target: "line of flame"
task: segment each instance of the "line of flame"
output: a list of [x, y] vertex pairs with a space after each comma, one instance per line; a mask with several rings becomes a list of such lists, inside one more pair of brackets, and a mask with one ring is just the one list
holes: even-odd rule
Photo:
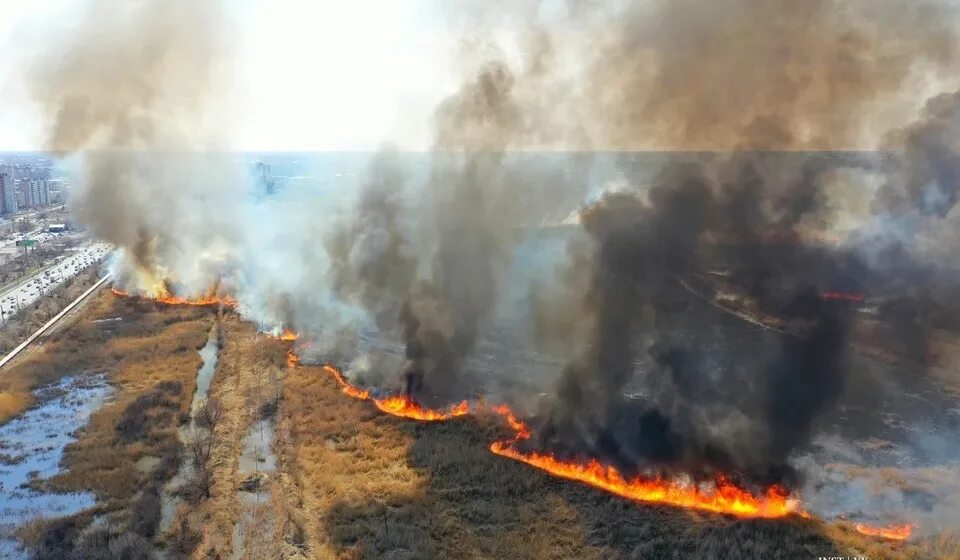
[[902, 541], [908, 539], [911, 535], [914, 528], [912, 524], [881, 526], [874, 526], [863, 524], [856, 524], [855, 529], [862, 534], [892, 540]]
[[363, 400], [370, 400], [380, 411], [394, 416], [423, 421], [442, 421], [470, 414], [470, 407], [468, 402], [464, 400], [443, 410], [424, 408], [407, 395], [395, 395], [380, 399], [374, 398], [368, 390], [363, 390], [349, 383], [338, 369], [326, 364], [323, 369], [334, 378], [341, 387], [343, 393], [353, 398]]
[[[493, 442], [488, 448], [495, 454], [526, 463], [556, 476], [581, 482], [633, 500], [660, 503], [746, 517], [782, 517], [792, 513], [802, 513], [795, 498], [782, 486], [772, 485], [759, 497], [736, 485], [723, 475], [717, 475], [715, 489], [705, 491], [696, 486], [677, 481], [663, 479], [625, 478], [615, 467], [603, 465], [595, 460], [584, 463], [560, 460], [549, 454], [537, 452], [521, 452], [515, 448], [515, 444], [530, 437], [531, 429], [505, 404], [483, 408], [501, 416], [514, 433], [513, 439]], [[340, 370], [328, 364], [322, 367], [341, 387], [342, 392], [354, 398], [372, 401], [379, 410], [395, 416], [428, 421], [439, 421], [469, 414], [472, 409], [466, 400], [445, 410], [425, 409], [404, 394], [376, 400], [369, 391], [358, 388], [347, 381]]]
[[149, 295], [133, 294], [114, 287], [110, 289], [114, 294], [120, 297], [137, 297], [142, 299], [146, 299], [169, 305], [182, 305], [205, 306], [217, 305], [221, 304], [228, 307], [235, 307], [237, 302], [234, 298], [228, 295], [221, 295], [211, 294], [194, 298], [187, 298], [166, 293], [161, 293], [154, 296]]

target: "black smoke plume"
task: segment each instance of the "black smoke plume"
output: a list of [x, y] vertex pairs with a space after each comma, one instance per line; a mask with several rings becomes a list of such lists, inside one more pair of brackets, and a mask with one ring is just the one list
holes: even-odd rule
[[[574, 284], [535, 298], [534, 323], [542, 341], [575, 323], [584, 350], [566, 366], [554, 403], [546, 408], [532, 443], [568, 455], [602, 457], [628, 472], [684, 473], [709, 479], [718, 469], [757, 484], [798, 482], [788, 459], [810, 440], [817, 418], [849, 388], [847, 362], [855, 314], [853, 301], [829, 295], [888, 292], [890, 277], [923, 277], [911, 292], [883, 305], [892, 318], [901, 306], [913, 311], [894, 321], [892, 338], [924, 351], [923, 301], [936, 291], [920, 260], [920, 246], [907, 246], [890, 233], [889, 224], [910, 216], [913, 240], [935, 231], [956, 203], [956, 145], [948, 141], [954, 114], [952, 95], [931, 100], [921, 122], [901, 132], [896, 159], [902, 167], [879, 192], [874, 207], [875, 238], [859, 243], [819, 237], [834, 217], [828, 178], [836, 169], [875, 165], [811, 152], [777, 153], [770, 150], [823, 150], [858, 144], [880, 101], [896, 105], [910, 76], [951, 65], [955, 57], [952, 34], [932, 19], [945, 6], [784, 1], [760, 3], [733, 0], [713, 3], [657, 2], [638, 4], [618, 14], [613, 32], [603, 38], [592, 71], [595, 97], [587, 102], [605, 145], [627, 148], [650, 145], [727, 151], [729, 155], [690, 154], [687, 162], [667, 164], [650, 186], [607, 195], [580, 214], [587, 243], [578, 240], [567, 277]], [[899, 261], [874, 258], [878, 247], [901, 256]]]

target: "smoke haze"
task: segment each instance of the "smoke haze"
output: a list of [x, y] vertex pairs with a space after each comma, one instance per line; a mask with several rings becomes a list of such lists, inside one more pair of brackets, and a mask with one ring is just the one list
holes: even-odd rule
[[[522, 336], [512, 340], [556, 369], [532, 384], [552, 393], [531, 407], [535, 437], [526, 443], [569, 456], [598, 457], [627, 471], [708, 478], [722, 470], [752, 484], [802, 484], [804, 463], [795, 457], [812, 446], [825, 415], [848, 394], [877, 390], [851, 366], [868, 331], [923, 374], [928, 367], [930, 330], [960, 327], [951, 287], [957, 271], [947, 261], [957, 250], [956, 206], [960, 176], [958, 93], [925, 97], [957, 71], [955, 10], [946, 2], [783, 0], [773, 2], [665, 0], [642, 2], [512, 2], [466, 10], [462, 84], [432, 112], [433, 145], [423, 169], [411, 170], [404, 153], [386, 148], [375, 157], [349, 210], [335, 213], [319, 196], [292, 191], [259, 198], [234, 157], [216, 152], [226, 136], [215, 100], [224, 83], [225, 38], [217, 3], [141, 1], [95, 12], [35, 76], [37, 100], [51, 120], [49, 150], [82, 156], [83, 182], [71, 204], [93, 234], [121, 248], [116, 281], [132, 291], [154, 295], [164, 289], [191, 296], [221, 290], [237, 297], [240, 312], [271, 330], [286, 325], [304, 333], [315, 359], [352, 363], [354, 374], [429, 402], [471, 396], [476, 386], [478, 349], [505, 337], [498, 322], [507, 298], [518, 248], [533, 233], [562, 231], [565, 262], [523, 286]], [[595, 160], [611, 151], [622, 176], [616, 185], [595, 181]], [[631, 150], [681, 150], [637, 174]], [[512, 371], [490, 374], [503, 399], [529, 404], [532, 394], [510, 393]], [[558, 165], [531, 162], [524, 151], [571, 150]], [[887, 152], [876, 157], [833, 157], [825, 151], [882, 146]], [[880, 307], [884, 320], [865, 319], [857, 303], [865, 295]], [[475, 44], [495, 45], [503, 28], [513, 32], [504, 48], [471, 49]], [[363, 343], [371, 332], [381, 343]]]

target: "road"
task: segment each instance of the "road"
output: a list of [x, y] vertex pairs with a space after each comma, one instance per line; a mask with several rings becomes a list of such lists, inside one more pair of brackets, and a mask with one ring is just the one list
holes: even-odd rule
[[64, 317], [92, 293], [98, 289], [106, 282], [110, 279], [111, 275], [107, 274], [52, 318], [33, 334], [4, 357], [0, 361], [0, 367], [3, 367], [34, 341]]
[[56, 264], [25, 279], [19, 284], [0, 295], [0, 324], [4, 323], [10, 315], [18, 310], [31, 304], [55, 287], [66, 280], [89, 267], [97, 264], [111, 249], [109, 244], [96, 242], [88, 244], [81, 247], [75, 252], [70, 253], [58, 259]]

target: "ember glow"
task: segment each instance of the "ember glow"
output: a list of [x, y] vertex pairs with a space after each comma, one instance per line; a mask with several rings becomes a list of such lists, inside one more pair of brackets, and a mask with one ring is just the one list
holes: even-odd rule
[[856, 524], [855, 528], [859, 533], [870, 536], [883, 538], [890, 540], [896, 540], [900, 541], [908, 539], [912, 533], [914, 526], [910, 524], [883, 526], [874, 526], [862, 524]]

